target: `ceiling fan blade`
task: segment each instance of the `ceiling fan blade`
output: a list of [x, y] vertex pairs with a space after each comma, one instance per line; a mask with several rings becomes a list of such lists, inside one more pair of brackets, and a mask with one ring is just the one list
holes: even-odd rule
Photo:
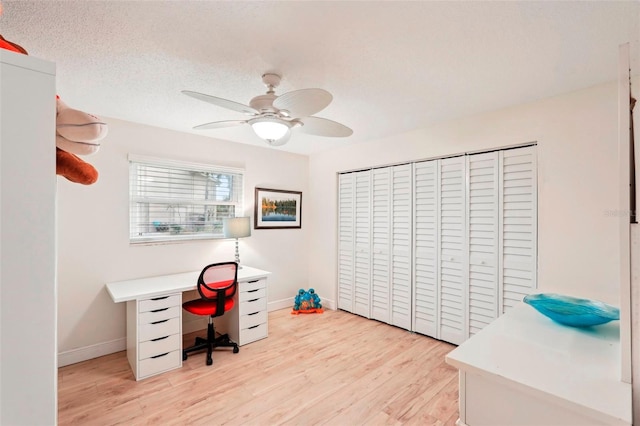
[[333, 98], [331, 94], [325, 90], [316, 88], [306, 89], [297, 90], [283, 94], [274, 100], [273, 105], [276, 109], [288, 111], [291, 117], [306, 117], [317, 113], [327, 107], [331, 102]]
[[241, 120], [229, 120], [227, 121], [220, 121], [207, 123], [203, 124], [193, 127], [194, 130], [203, 130], [230, 127], [247, 123], [247, 121]]
[[260, 113], [250, 106], [246, 105], [233, 101], [208, 95], [193, 91], [183, 90], [182, 93], [186, 95], [205, 102], [235, 111], [250, 115], [256, 115]]
[[332, 137], [347, 137], [353, 134], [353, 130], [344, 125], [334, 121], [317, 117], [306, 117], [300, 120], [305, 124], [298, 130], [301, 132], [313, 135]]

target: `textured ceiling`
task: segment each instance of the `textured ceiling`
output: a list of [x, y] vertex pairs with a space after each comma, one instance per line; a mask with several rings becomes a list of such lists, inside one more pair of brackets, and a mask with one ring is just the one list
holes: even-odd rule
[[191, 127], [210, 121], [244, 119], [243, 115], [181, 95], [180, 90], [188, 89], [244, 103], [265, 90], [260, 77], [266, 71], [282, 73], [283, 80], [276, 93], [311, 87], [324, 88], [333, 94], [333, 104], [315, 115], [344, 123], [355, 131], [351, 137], [340, 139], [317, 137], [295, 133], [287, 145], [276, 149], [306, 154], [352, 143], [360, 143], [456, 118], [551, 96], [617, 79], [618, 45], [631, 41], [633, 74], [640, 70], [640, 2], [514, 2], [284, 1], [1, 1], [0, 35], [25, 47], [31, 55], [57, 62], [57, 91], [70, 106], [100, 115], [266, 147], [247, 127], [194, 131]]

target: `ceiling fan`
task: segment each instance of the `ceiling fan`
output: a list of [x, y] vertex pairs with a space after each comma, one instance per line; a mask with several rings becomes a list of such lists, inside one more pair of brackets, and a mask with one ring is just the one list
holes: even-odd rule
[[182, 90], [183, 94], [218, 106], [249, 115], [247, 120], [232, 120], [211, 122], [192, 127], [197, 130], [215, 129], [249, 124], [258, 137], [264, 140], [271, 146], [282, 146], [290, 139], [292, 129], [299, 128], [301, 132], [313, 135], [329, 137], [348, 137], [354, 132], [349, 127], [331, 120], [312, 116], [328, 106], [333, 98], [331, 94], [325, 90], [317, 88], [304, 89], [292, 91], [279, 96], [275, 94], [275, 88], [280, 84], [281, 76], [273, 73], [267, 73], [262, 76], [262, 80], [267, 88], [266, 94], [256, 96], [246, 105], [233, 101], [192, 91]]

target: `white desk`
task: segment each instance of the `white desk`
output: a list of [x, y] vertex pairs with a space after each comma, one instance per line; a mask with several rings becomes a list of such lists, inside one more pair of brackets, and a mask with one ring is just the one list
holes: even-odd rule
[[[182, 292], [196, 290], [198, 277], [201, 271], [190, 272], [115, 282], [106, 284], [107, 290], [114, 302], [127, 302], [127, 356], [137, 381], [182, 366]], [[240, 346], [267, 337], [268, 333], [267, 312], [267, 278], [270, 272], [244, 266], [238, 272], [238, 290], [235, 296], [234, 308], [222, 316], [215, 326], [220, 327]]]
[[559, 325], [523, 303], [495, 321], [447, 355], [446, 362], [460, 369], [460, 418], [457, 424], [461, 426], [498, 425], [564, 425], [611, 425], [631, 426], [631, 385], [620, 381], [620, 354], [619, 325], [616, 321], [596, 327], [581, 329]]

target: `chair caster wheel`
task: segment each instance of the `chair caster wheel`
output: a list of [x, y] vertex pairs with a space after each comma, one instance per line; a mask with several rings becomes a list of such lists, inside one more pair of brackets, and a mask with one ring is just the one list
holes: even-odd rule
[[233, 353], [238, 353], [239, 351], [239, 349], [236, 345], [233, 349]]
[[212, 358], [208, 358], [206, 361], [206, 365], [210, 366], [213, 363]]
[[187, 360], [188, 356], [186, 353], [183, 353], [182, 360], [185, 361]]

